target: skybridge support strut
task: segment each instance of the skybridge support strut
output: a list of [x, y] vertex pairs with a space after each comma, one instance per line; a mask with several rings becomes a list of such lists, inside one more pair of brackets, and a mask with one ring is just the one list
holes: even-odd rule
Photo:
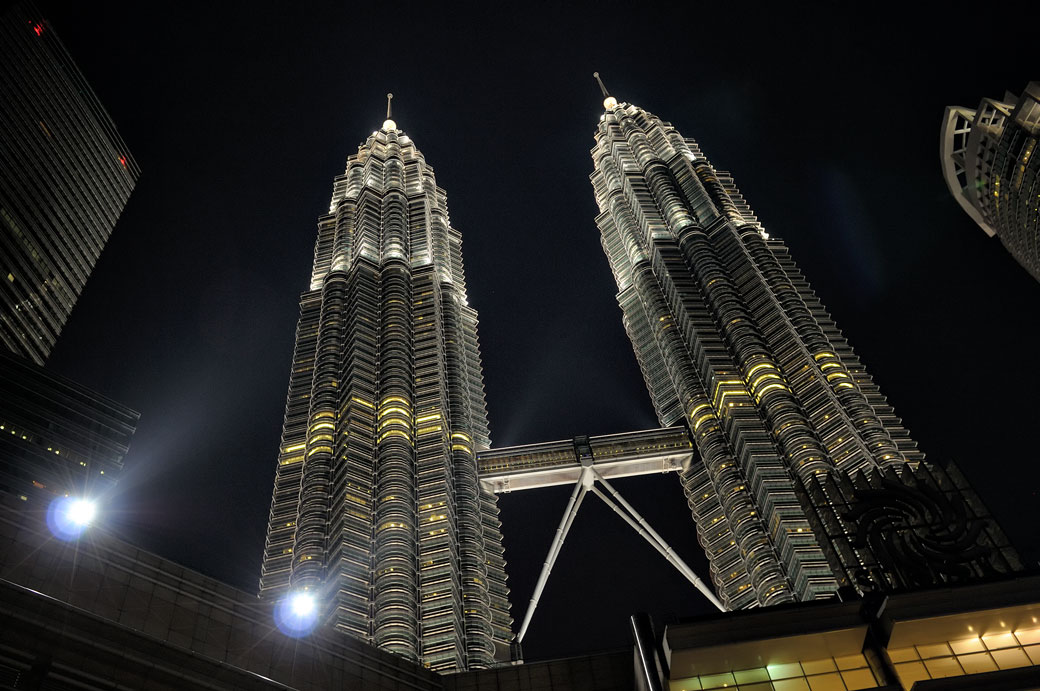
[[578, 510], [593, 480], [591, 467], [584, 467], [575, 486], [551, 545], [537, 582], [521, 627], [516, 637], [517, 642], [522, 642], [528, 628], [549, 575], [560, 552], [564, 540], [572, 524]]
[[[522, 641], [527, 632], [550, 573], [562, 549], [563, 543], [585, 496], [590, 491], [599, 497], [619, 516], [653, 547], [720, 611], [727, 611], [711, 589], [646, 521], [593, 467], [590, 458], [582, 462], [582, 469], [566, 508], [547, 555], [519, 631], [515, 638], [517, 644]], [[606, 492], [596, 486], [597, 481], [602, 485]]]
[[725, 607], [718, 599], [709, 586], [702, 581], [657, 532], [653, 530], [637, 511], [599, 474], [592, 470], [594, 480], [598, 480], [618, 504], [624, 507], [625, 512], [618, 506], [605, 494], [593, 485], [590, 489], [631, 526], [674, 566], [700, 592], [720, 611], [726, 611]]

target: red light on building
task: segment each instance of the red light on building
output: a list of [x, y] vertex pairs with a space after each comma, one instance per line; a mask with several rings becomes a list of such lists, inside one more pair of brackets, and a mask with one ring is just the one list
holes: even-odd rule
[[119, 161], [125, 169], [127, 166], [127, 161], [125, 156], [119, 156]]
[[45, 28], [43, 22], [35, 24], [33, 28], [35, 32], [38, 36], [41, 36]]

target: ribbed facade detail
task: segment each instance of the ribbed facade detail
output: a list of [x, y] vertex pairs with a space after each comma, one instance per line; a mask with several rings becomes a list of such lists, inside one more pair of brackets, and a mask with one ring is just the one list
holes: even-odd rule
[[920, 463], [923, 458], [780, 242], [766, 234], [728, 174], [715, 170], [692, 139], [684, 139], [673, 127], [640, 108], [608, 99], [595, 137], [592, 182], [600, 212], [597, 222], [617, 285], [623, 320], [662, 426], [687, 424], [699, 458], [681, 477], [719, 597], [732, 609], [816, 598], [833, 592], [838, 585], [796, 492], [796, 477], [805, 479], [837, 469], [844, 472]]
[[18, 3], [4, 9], [0, 21], [0, 341], [8, 350], [42, 365], [50, 352], [128, 200], [140, 171], [111, 120], [48, 22], [31, 3]]
[[1019, 98], [1007, 93], [1003, 100], [983, 99], [977, 110], [958, 107], [947, 107], [941, 139], [941, 156], [944, 174], [951, 193], [972, 219], [990, 236], [996, 235], [1011, 254], [1035, 279], [1040, 280], [1040, 154], [1037, 150], [1037, 141], [1040, 136], [1040, 82], [1031, 82]]
[[350, 634], [440, 670], [483, 668], [507, 654], [512, 625], [496, 497], [479, 487], [475, 453], [490, 447], [475, 311], [467, 303], [460, 235], [449, 223], [445, 194], [413, 142], [389, 120], [349, 157], [345, 172], [335, 179], [330, 212], [320, 218], [310, 288], [303, 295], [261, 580], [261, 597], [274, 599], [300, 587], [321, 593], [331, 623]]

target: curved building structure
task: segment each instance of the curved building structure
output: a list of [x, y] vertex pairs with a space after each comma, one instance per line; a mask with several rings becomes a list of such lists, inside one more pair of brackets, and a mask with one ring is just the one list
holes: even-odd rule
[[1036, 279], [1040, 281], [1040, 212], [1037, 207], [1040, 196], [1040, 155], [1037, 151], [1037, 139], [1040, 134], [1040, 82], [1031, 82], [1020, 97], [1007, 93], [1002, 101], [983, 99], [977, 110], [953, 106], [946, 109], [941, 136], [941, 157], [945, 179], [955, 199], [974, 221], [990, 236], [998, 236], [1005, 247]]
[[335, 179], [330, 211], [319, 219], [310, 287], [303, 295], [261, 579], [261, 597], [274, 599], [302, 589], [317, 595], [324, 614], [338, 629], [439, 670], [480, 668], [508, 656], [511, 622], [496, 497], [479, 486], [475, 453], [490, 446], [477, 335], [477, 313], [467, 303], [460, 235], [449, 223], [445, 194], [419, 150], [388, 115], [387, 121], [347, 160], [346, 171]]
[[[882, 587], [910, 587], [912, 566], [892, 566], [887, 545], [859, 544], [853, 527], [826, 509], [836, 501], [848, 509], [887, 481], [912, 493], [932, 482], [929, 472], [943, 475], [939, 483], [960, 512], [959, 490], [941, 470], [929, 465], [921, 480], [912, 473], [924, 458], [790, 257], [785, 244], [765, 231], [727, 173], [715, 169], [694, 142], [648, 111], [607, 96], [596, 134], [591, 179], [600, 213], [596, 219], [617, 285], [623, 319], [662, 426], [686, 425], [697, 455], [681, 475], [700, 541], [710, 561], [712, 581], [721, 600], [730, 609], [814, 599], [850, 584], [864, 590], [872, 578]], [[990, 523], [968, 511], [969, 520], [985, 523], [988, 543], [1006, 545]], [[928, 521], [904, 520], [907, 540]], [[987, 566], [972, 565], [963, 572], [981, 573]], [[909, 562], [933, 558], [915, 551]], [[882, 565], [866, 574], [865, 564]]]

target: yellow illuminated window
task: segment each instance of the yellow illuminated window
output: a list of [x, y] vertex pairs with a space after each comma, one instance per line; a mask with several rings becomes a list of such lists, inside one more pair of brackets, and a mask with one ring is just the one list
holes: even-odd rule
[[801, 666], [797, 663], [770, 665], [766, 667], [769, 677], [773, 680], [784, 679], [798, 676], [802, 676]]
[[389, 437], [394, 436], [400, 437], [410, 442], [411, 440], [408, 434], [402, 430], [396, 429], [388, 429], [379, 436], [377, 442], [381, 442]]
[[951, 652], [949, 645], [945, 643], [929, 645], [923, 645], [917, 646], [917, 651], [922, 659], [935, 658], [935, 657], [950, 656]]
[[909, 689], [917, 681], [931, 679], [922, 662], [905, 662], [907, 663], [896, 664], [895, 668], [900, 681], [905, 689]]
[[767, 681], [769, 680], [769, 675], [765, 668], [755, 668], [753, 669], [734, 671], [733, 674], [737, 683], [744, 684]]
[[951, 641], [950, 644], [954, 653], [959, 654], [978, 652], [985, 650], [984, 644], [980, 638], [976, 637], [957, 641]]
[[992, 650], [1013, 647], [1019, 645], [1017, 640], [1012, 633], [1001, 633], [1003, 634], [987, 635], [981, 638], [987, 649]]
[[807, 678], [811, 691], [846, 691], [846, 687], [839, 673], [835, 672], [826, 674], [811, 676]]
[[997, 665], [1002, 670], [1032, 665], [1029, 658], [1021, 648], [1010, 648], [1012, 649], [995, 650], [990, 653]]
[[855, 654], [853, 655], [836, 657], [835, 662], [839, 670], [863, 668], [867, 667], [866, 660], [862, 654]]
[[849, 691], [861, 689], [876, 688], [878, 684], [869, 669], [859, 669], [857, 670], [845, 670], [840, 673], [843, 681]]
[[733, 685], [736, 683], [732, 673], [722, 673], [724, 674], [706, 675], [700, 676], [700, 689], [706, 689], [724, 688], [727, 685]]
[[888, 653], [890, 658], [893, 663], [898, 663], [911, 661], [919, 659], [916, 650], [912, 647], [909, 648], [888, 649]]
[[963, 655], [959, 655], [957, 659], [960, 664], [965, 674], [975, 674], [994, 671], [998, 669], [995, 663], [988, 653], [983, 652]]
[[952, 657], [943, 657], [941, 658], [925, 660], [925, 666], [932, 678], [940, 678], [952, 676], [961, 676], [963, 672], [956, 659]]
[[811, 691], [811, 690], [806, 679], [800, 677], [790, 679], [773, 681], [772, 683], [774, 691]]
[[1023, 648], [1031, 661], [1035, 665], [1040, 665], [1040, 645], [1034, 645]]
[[1015, 635], [1021, 645], [1031, 645], [1040, 643], [1040, 629], [1034, 629], [1032, 630], [1021, 630], [1015, 631]]

